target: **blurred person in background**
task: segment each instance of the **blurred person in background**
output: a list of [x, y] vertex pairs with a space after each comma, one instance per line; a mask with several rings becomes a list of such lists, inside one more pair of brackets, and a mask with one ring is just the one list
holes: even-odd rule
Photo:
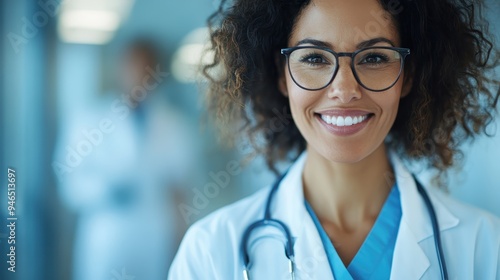
[[120, 70], [121, 87], [118, 93], [110, 94], [96, 101], [93, 107], [82, 110], [86, 113], [72, 121], [70, 126], [62, 130], [56, 155], [57, 164], [54, 168], [60, 180], [60, 193], [64, 202], [77, 213], [77, 223], [74, 244], [73, 274], [75, 280], [126, 279], [165, 279], [174, 253], [185, 229], [186, 222], [181, 221], [176, 207], [181, 201], [183, 189], [193, 183], [190, 179], [197, 170], [195, 162], [196, 147], [186, 118], [169, 106], [164, 94], [161, 89], [168, 76], [152, 43], [143, 39], [132, 42], [128, 47], [123, 58], [123, 66]]

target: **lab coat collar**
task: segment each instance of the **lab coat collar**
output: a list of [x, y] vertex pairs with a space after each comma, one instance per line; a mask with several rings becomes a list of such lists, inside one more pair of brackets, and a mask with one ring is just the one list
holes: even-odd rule
[[[291, 167], [281, 182], [271, 207], [271, 212], [274, 218], [281, 220], [288, 225], [294, 240], [294, 245], [296, 261], [300, 275], [309, 275], [311, 279], [317, 279], [314, 275], [326, 279], [334, 279], [324, 251], [320, 237], [305, 207], [303, 190], [302, 173], [307, 153], [303, 152]], [[395, 179], [399, 187], [402, 209], [402, 218], [394, 253], [391, 276], [391, 280], [405, 278], [420, 279], [430, 265], [429, 259], [418, 243], [425, 239], [434, 236], [428, 211], [417, 189], [413, 175], [409, 172], [395, 153], [391, 152], [390, 158], [395, 174]], [[436, 196], [430, 195], [439, 223], [440, 232], [457, 226], [459, 222], [458, 218], [453, 215]]]
[[307, 153], [303, 152], [289, 169], [283, 178], [276, 194], [274, 203], [271, 204], [271, 213], [286, 223], [290, 229], [292, 236], [296, 237], [300, 235], [302, 229], [301, 222], [307, 212], [304, 201], [302, 178], [302, 173]]
[[[400, 191], [402, 210], [402, 221], [406, 223], [418, 242], [433, 236], [433, 231], [430, 217], [424, 201], [418, 192], [415, 180], [413, 176], [406, 168], [399, 157], [392, 152], [390, 156], [395, 175], [395, 178]], [[440, 232], [451, 228], [457, 226], [459, 221], [436, 196], [430, 195], [431, 202], [434, 207], [439, 223]], [[430, 190], [424, 186], [428, 193], [436, 190]]]

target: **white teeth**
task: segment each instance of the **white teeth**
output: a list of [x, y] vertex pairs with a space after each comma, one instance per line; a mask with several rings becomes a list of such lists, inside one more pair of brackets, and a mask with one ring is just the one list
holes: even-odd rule
[[336, 118], [338, 119], [337, 120], [336, 125], [339, 126], [343, 126], [345, 125], [345, 121], [343, 117], [341, 116], [340, 116]]
[[367, 117], [367, 115], [361, 116], [357, 116], [353, 117], [349, 116], [345, 117], [341, 116], [335, 116], [321, 115], [321, 117], [324, 122], [338, 126], [349, 126], [357, 124], [363, 122]]

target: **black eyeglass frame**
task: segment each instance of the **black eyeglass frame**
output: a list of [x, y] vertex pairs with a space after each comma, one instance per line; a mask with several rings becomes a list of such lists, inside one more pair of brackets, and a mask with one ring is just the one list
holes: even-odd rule
[[[404, 63], [405, 59], [410, 53], [410, 49], [408, 48], [391, 47], [381, 46], [376, 46], [364, 48], [357, 50], [353, 52], [335, 52], [327, 47], [315, 46], [298, 46], [294, 47], [286, 48], [281, 49], [281, 54], [286, 56], [287, 63], [287, 67], [290, 75], [295, 84], [301, 88], [305, 90], [314, 91], [321, 90], [329, 86], [332, 82], [336, 76], [339, 68], [339, 57], [351, 57], [351, 70], [358, 84], [369, 91], [378, 92], [384, 91], [389, 89], [395, 85], [399, 79], [404, 68]], [[401, 64], [399, 72], [397, 77], [395, 81], [389, 86], [383, 89], [377, 90], [370, 89], [361, 82], [358, 76], [354, 66], [355, 56], [361, 52], [371, 49], [387, 49], [397, 51], [401, 56]], [[295, 79], [290, 68], [289, 57], [292, 52], [299, 49], [307, 49], [305, 48], [319, 49], [333, 54], [336, 59], [336, 64], [335, 69], [331, 78], [328, 83], [325, 84], [325, 86], [315, 89], [310, 89], [303, 86], [298, 83]]]

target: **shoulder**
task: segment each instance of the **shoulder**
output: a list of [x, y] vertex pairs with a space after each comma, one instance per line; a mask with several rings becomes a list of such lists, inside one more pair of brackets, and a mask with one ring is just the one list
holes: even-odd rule
[[265, 205], [270, 189], [269, 187], [266, 187], [249, 196], [217, 210], [193, 224], [191, 227], [196, 229], [205, 230], [210, 233], [214, 234], [222, 230], [226, 230], [230, 228], [236, 229], [245, 227], [252, 222], [263, 217]]
[[270, 188], [266, 187], [252, 195], [220, 209], [212, 213], [193, 224], [186, 233], [182, 241], [169, 273], [169, 279], [188, 279], [201, 279], [207, 275], [220, 275], [214, 279], [226, 279], [235, 273], [234, 268], [238, 267], [240, 242], [244, 231], [251, 223], [263, 217], [265, 205]]
[[460, 271], [465, 275], [469, 275], [471, 279], [498, 279], [500, 276], [500, 219], [487, 211], [477, 208], [459, 201], [440, 191], [431, 191], [433, 198], [441, 202], [448, 211], [458, 219], [458, 224], [454, 227], [447, 230], [442, 233], [445, 245], [448, 249], [450, 267], [455, 267], [454, 271]]
[[[451, 227], [455, 230], [489, 234], [500, 240], [500, 219], [492, 214], [486, 211], [459, 201], [441, 190], [434, 185], [429, 184], [422, 185], [429, 195], [437, 215], [444, 219], [447, 224], [445, 227]], [[413, 188], [418, 181], [415, 181], [416, 177], [411, 173], [407, 166], [396, 153], [391, 152], [391, 160], [395, 170], [397, 182], [400, 187], [401, 195], [406, 194], [406, 199], [402, 198], [402, 202], [406, 201], [406, 205], [411, 207], [407, 210], [413, 211], [412, 207], [416, 205], [416, 197], [419, 193]], [[426, 215], [426, 211], [421, 214]], [[408, 186], [411, 188], [403, 188]]]
[[462, 202], [439, 190], [434, 190], [430, 193], [437, 199], [455, 216], [459, 219], [459, 226], [466, 227], [471, 230], [485, 234], [490, 234], [495, 237], [500, 241], [500, 218], [484, 210]]

